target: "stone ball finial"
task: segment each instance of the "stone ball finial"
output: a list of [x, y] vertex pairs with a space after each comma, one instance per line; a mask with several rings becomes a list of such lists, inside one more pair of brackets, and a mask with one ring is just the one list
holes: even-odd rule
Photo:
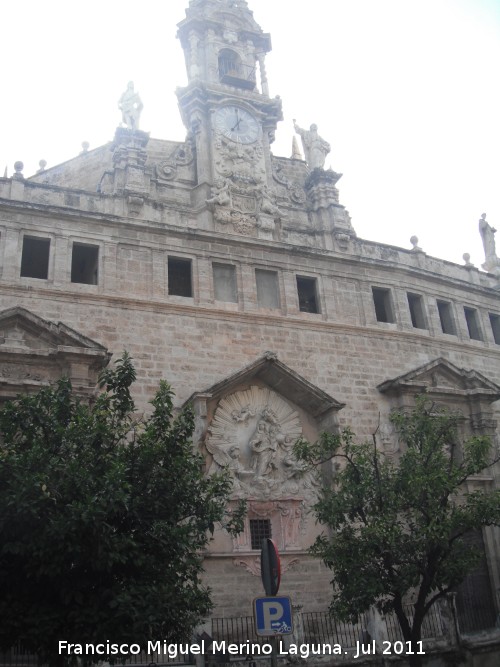
[[47, 164], [47, 161], [43, 159], [42, 158], [39, 162], [39, 167], [40, 167], [37, 171], [37, 173], [40, 173], [44, 171]]
[[418, 245], [418, 241], [419, 241], [418, 237], [416, 235], [412, 235], [410, 239], [410, 243], [412, 244], [412, 251], [416, 251], [421, 252], [422, 250]]
[[24, 178], [22, 171], [24, 167], [24, 165], [22, 161], [16, 161], [14, 164], [14, 168], [15, 172], [13, 176], [14, 179], [23, 180]]
[[471, 267], [475, 266], [470, 262], [470, 255], [469, 253], [465, 253], [463, 254], [463, 258], [466, 267]]
[[90, 146], [90, 143], [87, 141], [83, 141], [81, 145], [83, 150], [82, 149], [82, 153], [86, 153], [88, 150]]

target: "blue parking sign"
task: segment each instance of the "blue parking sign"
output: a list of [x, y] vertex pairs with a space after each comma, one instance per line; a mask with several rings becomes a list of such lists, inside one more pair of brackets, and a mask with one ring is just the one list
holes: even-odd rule
[[254, 615], [256, 634], [260, 636], [267, 636], [291, 634], [293, 630], [291, 601], [289, 597], [262, 597], [254, 599]]

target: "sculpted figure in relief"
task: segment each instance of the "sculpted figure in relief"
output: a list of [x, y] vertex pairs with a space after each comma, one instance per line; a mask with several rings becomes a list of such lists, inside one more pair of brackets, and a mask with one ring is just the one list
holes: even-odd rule
[[210, 473], [225, 468], [229, 469], [234, 480], [233, 496], [267, 499], [299, 496], [303, 497], [315, 494], [315, 481], [311, 472], [306, 471], [293, 455], [292, 446], [302, 432], [299, 416], [279, 395], [267, 388], [254, 386], [248, 389], [235, 392], [220, 401], [209, 428], [206, 446], [213, 458]]
[[330, 144], [320, 137], [317, 130], [317, 125], [313, 124], [310, 126], [310, 130], [306, 130], [298, 126], [295, 119], [293, 121], [295, 130], [301, 137], [304, 153], [306, 161], [311, 169], [319, 168], [323, 170], [326, 157], [326, 155], [330, 152], [331, 148]]
[[230, 177], [234, 182], [253, 184], [261, 183], [265, 177], [265, 171], [263, 163], [263, 154], [262, 147], [258, 144], [251, 146], [247, 146], [230, 141], [218, 133], [214, 146], [215, 150], [215, 164], [217, 171], [225, 177]]
[[284, 214], [274, 202], [275, 197], [273, 193], [267, 188], [263, 187], [260, 192], [260, 205], [259, 207], [261, 212], [270, 215], [274, 217], [284, 217]]
[[143, 104], [138, 94], [134, 90], [134, 86], [133, 82], [129, 82], [126, 90], [121, 96], [118, 104], [119, 108], [122, 112], [122, 122], [130, 129], [135, 130], [139, 129], [139, 119], [143, 108]]
[[215, 188], [213, 188], [212, 197], [206, 200], [206, 204], [217, 204], [221, 206], [230, 206], [231, 204], [230, 183], [228, 179], [218, 179], [215, 183]]
[[252, 453], [252, 467], [257, 477], [268, 475], [273, 472], [276, 466], [273, 460], [278, 449], [278, 445], [284, 442], [284, 436], [281, 432], [279, 424], [273, 412], [267, 407], [265, 407], [257, 424], [257, 428], [253, 437], [249, 443]]

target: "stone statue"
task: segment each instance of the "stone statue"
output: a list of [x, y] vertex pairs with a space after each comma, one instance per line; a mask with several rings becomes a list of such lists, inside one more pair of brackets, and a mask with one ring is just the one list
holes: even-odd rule
[[140, 96], [134, 90], [134, 86], [133, 82], [129, 82], [126, 90], [121, 96], [118, 105], [122, 113], [122, 122], [130, 129], [135, 130], [139, 130], [139, 121], [143, 106]]
[[483, 213], [479, 221], [479, 228], [485, 252], [485, 266], [493, 268], [497, 266], [500, 262], [496, 254], [495, 240], [494, 235], [496, 233], [496, 229], [491, 226], [486, 220], [486, 214]]
[[317, 125], [313, 124], [310, 126], [310, 130], [304, 130], [298, 126], [295, 119], [293, 121], [295, 130], [301, 137], [304, 153], [306, 161], [311, 169], [324, 168], [326, 156], [331, 150], [330, 144], [320, 137], [317, 130]]

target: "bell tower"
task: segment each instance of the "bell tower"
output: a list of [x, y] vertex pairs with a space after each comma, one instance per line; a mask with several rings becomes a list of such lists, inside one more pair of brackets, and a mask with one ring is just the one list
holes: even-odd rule
[[183, 122], [193, 138], [196, 151], [197, 169], [197, 186], [193, 192], [193, 203], [198, 210], [200, 224], [204, 227], [226, 232], [271, 239], [274, 235], [275, 225], [280, 215], [273, 188], [270, 146], [273, 140], [278, 121], [282, 119], [281, 101], [278, 97], [270, 99], [265, 66], [265, 56], [271, 49], [271, 39], [255, 21], [245, 0], [190, 0], [185, 19], [178, 25], [178, 36], [184, 51], [189, 85], [176, 91]]

